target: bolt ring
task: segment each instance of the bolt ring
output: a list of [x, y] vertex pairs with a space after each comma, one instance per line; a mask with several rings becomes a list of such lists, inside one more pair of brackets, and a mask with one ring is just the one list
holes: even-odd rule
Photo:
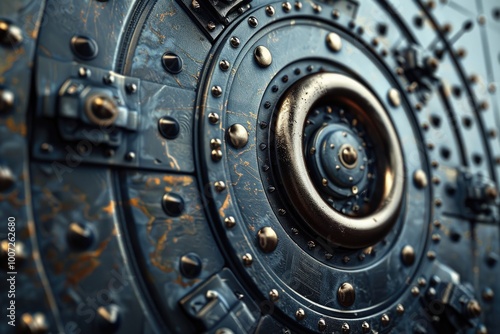
[[[326, 236], [328, 241], [338, 246], [354, 249], [370, 246], [381, 240], [395, 224], [399, 214], [404, 188], [404, 171], [402, 154], [398, 138], [390, 120], [377, 98], [364, 86], [357, 81], [341, 74], [322, 73], [308, 76], [298, 82], [285, 93], [279, 105], [275, 129], [275, 148], [279, 170], [286, 193], [305, 223], [318, 235]], [[315, 106], [324, 103], [340, 102], [349, 106], [372, 135], [377, 157], [378, 180], [375, 185], [379, 196], [374, 206], [365, 217], [348, 217], [333, 209], [316, 190], [308, 173], [304, 158], [303, 131], [308, 113]]]

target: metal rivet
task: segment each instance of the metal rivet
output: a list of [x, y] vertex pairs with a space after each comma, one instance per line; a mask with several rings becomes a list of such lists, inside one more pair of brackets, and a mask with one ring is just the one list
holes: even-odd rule
[[332, 11], [332, 16], [334, 19], [338, 19], [340, 18], [340, 14], [339, 10], [336, 9]]
[[273, 16], [275, 14], [275, 10], [273, 6], [266, 6], [265, 11], [268, 16]]
[[177, 217], [181, 215], [184, 210], [185, 206], [184, 202], [181, 196], [177, 194], [171, 193], [166, 193], [162, 198], [162, 207], [164, 211], [168, 216]]
[[233, 216], [229, 216], [227, 217], [226, 217], [224, 221], [227, 228], [232, 228], [236, 225], [236, 221], [234, 217]]
[[210, 31], [214, 31], [216, 27], [216, 25], [213, 21], [209, 21], [207, 24], [207, 29]]
[[113, 124], [118, 116], [119, 111], [117, 106], [114, 100], [108, 96], [104, 95], [90, 95], [85, 102], [85, 111], [88, 118], [91, 122], [97, 125], [102, 126], [109, 126]]
[[230, 63], [226, 60], [222, 60], [219, 62], [219, 66], [222, 71], [227, 71], [229, 69], [230, 65]]
[[415, 252], [412, 246], [408, 245], [407, 245], [405, 246], [404, 246], [401, 252], [401, 255], [403, 263], [408, 266], [413, 264], [415, 260]]
[[401, 99], [399, 91], [393, 88], [391, 88], [388, 92], [388, 98], [392, 106], [397, 107], [399, 107], [401, 104]]
[[40, 334], [48, 332], [48, 326], [45, 315], [41, 313], [34, 313], [33, 315], [29, 313], [25, 313], [21, 315], [20, 324], [20, 333], [33, 333]]
[[215, 97], [220, 97], [222, 94], [222, 88], [219, 86], [216, 85], [211, 88], [212, 95]]
[[84, 67], [80, 67], [78, 70], [78, 75], [82, 78], [87, 78], [91, 76], [91, 71], [88, 69]]
[[213, 149], [219, 149], [221, 148], [221, 144], [222, 144], [221, 140], [217, 138], [212, 138], [214, 139], [211, 139], [210, 143], [210, 147]]
[[404, 306], [402, 304], [398, 304], [396, 308], [396, 312], [399, 314], [403, 314], [405, 310]]
[[301, 308], [300, 308], [295, 312], [295, 316], [298, 321], [300, 321], [304, 319], [306, 314], [305, 315], [305, 311]]
[[160, 118], [158, 122], [158, 128], [161, 135], [167, 139], [174, 139], [178, 136], [180, 131], [180, 127], [177, 121], [171, 117], [167, 116], [163, 116], [165, 117]]
[[126, 90], [128, 94], [134, 94], [136, 93], [138, 88], [136, 84], [134, 83], [130, 83], [126, 85]]
[[115, 76], [111, 73], [108, 74], [103, 77], [103, 82], [107, 85], [113, 85], [115, 82]]
[[112, 304], [105, 306], [101, 306], [97, 309], [98, 319], [97, 317], [98, 327], [104, 331], [109, 332], [116, 332], [120, 325], [121, 316], [120, 315], [120, 310], [118, 306], [114, 304]]
[[9, 190], [14, 186], [15, 182], [15, 178], [12, 172], [9, 168], [4, 166], [0, 166], [0, 192], [5, 192]]
[[5, 46], [16, 46], [23, 42], [23, 36], [22, 32], [20, 28], [4, 20], [0, 20], [0, 44], [3, 44]]
[[216, 113], [211, 112], [211, 113], [208, 114], [208, 118], [210, 123], [215, 124], [217, 124], [219, 121], [219, 115]]
[[239, 47], [240, 43], [240, 41], [238, 37], [233, 36], [233, 37], [230, 38], [230, 45], [234, 48], [235, 48]]
[[318, 330], [322, 332], [325, 331], [327, 326], [326, 325], [326, 321], [322, 318], [318, 320]]
[[230, 144], [235, 148], [239, 149], [240, 148], [245, 147], [248, 142], [249, 137], [248, 133], [246, 129], [243, 125], [237, 123], [230, 126], [227, 132]]
[[301, 10], [302, 8], [302, 3], [300, 1], [296, 1], [294, 4], [295, 9], [297, 10]]
[[254, 57], [257, 62], [260, 66], [265, 68], [266, 67], [270, 66], [272, 62], [272, 55], [269, 50], [264, 46], [257, 46], [254, 51]]
[[4, 114], [9, 112], [13, 110], [15, 99], [14, 93], [9, 90], [4, 89], [0, 89], [0, 113]]
[[470, 317], [474, 318], [478, 317], [481, 313], [482, 312], [480, 304], [476, 300], [472, 300], [468, 302], [467, 307], [467, 311]]
[[262, 250], [263, 251], [267, 253], [274, 251], [276, 249], [278, 242], [278, 238], [276, 232], [270, 227], [262, 227], [264, 228], [260, 229], [258, 233], [258, 237], [259, 245]]
[[313, 3], [312, 6], [314, 12], [316, 13], [320, 13], [322, 11], [322, 7], [320, 5], [316, 4]]
[[167, 52], [162, 55], [162, 64], [165, 70], [172, 74], [177, 74], [181, 72], [182, 70], [183, 64], [183, 60], [177, 54], [169, 52]]
[[370, 325], [365, 321], [364, 321], [361, 326], [362, 328], [363, 333], [368, 333], [370, 330]]
[[222, 151], [220, 149], [216, 149], [211, 151], [211, 159], [216, 162], [220, 161], [222, 159], [223, 155]]
[[349, 334], [350, 332], [350, 327], [348, 323], [343, 323], [341, 327], [342, 331], [343, 334]]
[[480, 324], [477, 328], [476, 332], [474, 333], [479, 334], [488, 334], [488, 330], [487, 330], [486, 326], [485, 326], [482, 324]]
[[73, 222], [68, 226], [67, 237], [67, 241], [71, 247], [77, 250], [85, 250], [89, 248], [93, 243], [94, 237], [93, 233], [89, 226], [85, 224]]
[[220, 193], [221, 192], [225, 190], [226, 188], [226, 184], [222, 181], [216, 181], [214, 184], [215, 190]]
[[135, 152], [131, 152], [133, 151], [129, 152], [125, 155], [125, 159], [130, 162], [131, 161], [135, 160], [136, 156]]
[[242, 258], [244, 265], [249, 266], [253, 263], [253, 259], [251, 254], [247, 253], [242, 257]]
[[40, 150], [45, 153], [49, 153], [53, 151], [53, 146], [47, 143], [42, 143], [40, 147]]
[[[8, 240], [2, 240], [0, 243], [0, 259], [2, 262], [0, 265], [6, 269], [10, 269], [8, 263], [9, 252], [12, 248]], [[16, 240], [15, 245], [15, 256], [16, 262], [19, 266], [25, 261], [28, 255], [26, 251], [26, 248], [23, 242], [19, 240]], [[7, 270], [10, 271], [12, 270]]]
[[388, 315], [387, 314], [383, 314], [381, 317], [381, 322], [383, 326], [387, 326], [390, 322], [390, 319]]
[[279, 293], [277, 289], [272, 289], [269, 293], [269, 299], [274, 302], [276, 302], [279, 298]]
[[90, 60], [95, 58], [98, 54], [98, 46], [95, 40], [91, 38], [83, 36], [74, 36], [71, 40], [71, 47], [74, 54], [79, 58], [85, 60]]
[[421, 277], [419, 278], [418, 278], [417, 282], [419, 286], [424, 287], [425, 287], [425, 286], [427, 283], [425, 278]]
[[339, 35], [335, 33], [329, 33], [326, 38], [326, 41], [327, 45], [332, 51], [337, 52], [341, 50], [342, 46], [342, 41]]
[[418, 170], [414, 172], [413, 177], [414, 182], [417, 187], [422, 189], [426, 187], [428, 183], [427, 177], [426, 173], [422, 170]]
[[494, 292], [491, 288], [487, 287], [483, 289], [482, 296], [483, 300], [488, 301], [488, 302], [493, 300], [494, 296]]
[[311, 240], [312, 241], [308, 241], [307, 244], [308, 248], [311, 250], [315, 248], [316, 246], [315, 242]]
[[248, 18], [248, 24], [252, 27], [257, 27], [258, 23], [258, 21], [256, 17], [252, 16]]
[[288, 2], [283, 2], [282, 5], [282, 7], [284, 11], [285, 12], [287, 13], [291, 11], [292, 7], [292, 5]]
[[411, 291], [412, 295], [417, 296], [419, 295], [420, 291], [418, 287], [417, 286], [413, 286], [415, 287], [412, 287]]
[[345, 282], [338, 288], [337, 295], [338, 303], [345, 307], [349, 307], [353, 305], [355, 300], [355, 291], [353, 286], [349, 283]]
[[432, 240], [436, 243], [440, 242], [441, 238], [442, 237], [438, 234], [433, 234], [431, 238], [432, 238]]
[[187, 278], [192, 279], [197, 277], [200, 275], [202, 268], [202, 262], [200, 258], [197, 254], [193, 253], [189, 253], [185, 255], [183, 255], [180, 259], [180, 271], [183, 276]]

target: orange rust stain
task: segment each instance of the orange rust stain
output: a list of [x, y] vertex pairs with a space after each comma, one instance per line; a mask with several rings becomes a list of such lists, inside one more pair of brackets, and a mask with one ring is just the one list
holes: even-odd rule
[[110, 238], [100, 243], [98, 248], [96, 250], [82, 253], [76, 256], [70, 256], [68, 260], [72, 262], [67, 271], [69, 273], [67, 279], [67, 283], [70, 285], [75, 285], [77, 284], [91, 274], [100, 264], [99, 258], [109, 244]]
[[164, 260], [163, 254], [167, 246], [168, 235], [171, 229], [171, 224], [167, 224], [167, 230], [159, 239], [156, 245], [155, 249], [150, 255], [151, 263], [156, 267], [162, 271], [166, 273], [170, 273], [170, 272], [174, 271], [171, 264]]
[[102, 209], [105, 212], [109, 214], [112, 214], [114, 211], [115, 203], [114, 201], [110, 201], [110, 202], [107, 206]]
[[152, 228], [155, 220], [156, 219], [154, 215], [150, 213], [147, 207], [141, 202], [139, 198], [133, 198], [129, 200], [129, 204], [134, 207], [138, 208], [148, 219], [147, 227], [148, 233], [151, 233]]
[[165, 176], [163, 177], [163, 181], [171, 185], [177, 186], [175, 185], [187, 186], [191, 185], [194, 179], [188, 176], [178, 176], [168, 175], [170, 176]]
[[6, 195], [0, 195], [0, 202], [7, 202], [14, 207], [18, 208], [26, 205], [25, 200], [20, 199], [18, 198], [19, 194], [19, 189], [15, 189]]
[[164, 13], [162, 13], [158, 15], [161, 22], [163, 22], [164, 21], [166, 17], [171, 17], [175, 15], [176, 13], [175, 9], [173, 9]]
[[24, 55], [25, 51], [24, 48], [20, 47], [20, 48], [16, 49], [12, 52], [8, 52], [6, 56], [0, 64], [0, 74], [4, 74], [5, 73], [12, 68], [15, 63], [20, 57]]
[[161, 182], [160, 178], [155, 177], [153, 178], [148, 178], [146, 181], [146, 187], [159, 186]]
[[188, 287], [189, 287], [201, 281], [198, 279], [188, 280], [186, 283], [183, 279], [181, 275], [178, 275], [177, 279], [173, 282], [185, 288]]
[[219, 215], [222, 217], [226, 216], [225, 215], [225, 210], [229, 207], [230, 197], [231, 196], [227, 195], [222, 205], [219, 210]]
[[12, 132], [20, 134], [22, 136], [26, 136], [27, 131], [26, 126], [24, 123], [16, 124], [13, 118], [14, 117], [8, 117], [5, 122], [5, 126]]

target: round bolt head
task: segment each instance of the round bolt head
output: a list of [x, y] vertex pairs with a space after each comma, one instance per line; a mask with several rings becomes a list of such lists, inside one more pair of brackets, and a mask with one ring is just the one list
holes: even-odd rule
[[248, 24], [252, 27], [257, 27], [258, 23], [258, 21], [256, 17], [252, 16], [248, 18]]
[[364, 321], [361, 326], [362, 328], [363, 333], [368, 333], [370, 330], [370, 324], [369, 326], [368, 322]]
[[220, 97], [222, 94], [222, 88], [219, 86], [216, 85], [211, 88], [212, 95], [215, 97]]
[[355, 291], [353, 286], [349, 283], [345, 282], [338, 288], [337, 295], [338, 303], [344, 307], [349, 307], [353, 305], [355, 300]]
[[266, 6], [265, 10], [267, 15], [269, 16], [273, 16], [275, 14], [275, 10], [273, 6]]
[[178, 137], [180, 131], [180, 127], [178, 122], [173, 118], [168, 116], [163, 116], [165, 117], [160, 118], [158, 122], [158, 128], [161, 135], [167, 139], [174, 139]]
[[482, 296], [483, 300], [488, 301], [488, 302], [493, 300], [494, 296], [495, 295], [493, 290], [491, 288], [487, 287], [483, 289]]
[[260, 245], [261, 250], [267, 253], [274, 251], [276, 249], [278, 242], [278, 238], [276, 232], [270, 227], [263, 227], [263, 228], [259, 230], [258, 235], [259, 247]]
[[306, 314], [305, 315], [305, 311], [301, 308], [300, 308], [296, 311], [295, 316], [298, 321], [300, 321], [304, 319]]
[[248, 133], [246, 129], [243, 125], [237, 123], [230, 126], [227, 132], [230, 144], [235, 148], [240, 149], [238, 148], [243, 148], [248, 142], [249, 137]]
[[396, 308], [396, 312], [399, 314], [403, 314], [405, 310], [404, 306], [402, 304], [398, 304]]
[[111, 304], [107, 306], [100, 306], [97, 310], [97, 323], [99, 328], [106, 332], [110, 333], [115, 332], [119, 329], [121, 320], [120, 310], [118, 306], [114, 304]]
[[387, 94], [390, 104], [394, 107], [399, 107], [401, 104], [401, 97], [399, 91], [393, 88], [391, 88], [388, 92], [388, 96]]
[[232, 228], [236, 225], [236, 221], [234, 217], [232, 216], [228, 216], [230, 217], [226, 217], [224, 221], [227, 228]]
[[202, 270], [202, 262], [200, 258], [197, 254], [193, 253], [189, 253], [184, 255], [180, 258], [180, 271], [183, 276], [189, 279], [195, 278], [199, 276]]
[[401, 252], [401, 255], [403, 263], [408, 266], [413, 264], [415, 260], [415, 252], [413, 247], [409, 245], [405, 245], [407, 246], [404, 246]]
[[85, 111], [88, 118], [91, 122], [99, 126], [103, 126], [104, 127], [112, 125], [118, 117], [119, 111], [117, 106], [114, 100], [110, 97], [106, 95], [95, 94], [88, 96], [85, 102]]
[[318, 330], [322, 332], [325, 331], [327, 326], [326, 325], [326, 321], [322, 318], [318, 320]]
[[415, 171], [413, 175], [413, 179], [416, 186], [421, 189], [426, 187], [428, 183], [428, 181], [426, 173], [422, 170], [418, 169], [420, 170]]
[[220, 69], [223, 71], [227, 71], [229, 69], [230, 65], [230, 63], [226, 60], [221, 60], [219, 64]]
[[341, 50], [342, 48], [342, 42], [341, 37], [337, 34], [332, 32], [327, 35], [326, 40], [327, 45], [332, 51], [337, 52]]
[[276, 302], [279, 298], [279, 293], [277, 289], [272, 289], [269, 293], [269, 299], [274, 302]]
[[220, 118], [218, 114], [212, 112], [208, 114], [208, 118], [209, 122], [213, 124], [217, 124], [219, 122], [219, 118]]
[[215, 149], [211, 151], [211, 157], [214, 162], [217, 162], [221, 160], [223, 156], [223, 154], [221, 150], [219, 149]]
[[23, 42], [23, 36], [22, 32], [20, 28], [4, 20], [0, 20], [0, 44], [3, 44], [5, 46], [10, 46], [15, 47]]
[[230, 45], [234, 48], [235, 48], [239, 47], [240, 43], [241, 43], [238, 37], [234, 36], [230, 38]]
[[90, 60], [95, 58], [98, 54], [98, 46], [95, 40], [91, 38], [84, 36], [77, 36], [72, 37], [71, 42], [71, 47], [74, 54], [79, 58], [85, 60]]
[[387, 326], [389, 324], [390, 320], [389, 316], [387, 314], [383, 314], [381, 318], [381, 322], [383, 326]]
[[181, 57], [176, 54], [171, 52], [167, 52], [162, 55], [162, 64], [165, 70], [172, 74], [177, 74], [181, 72], [183, 67], [183, 61]]
[[242, 257], [242, 258], [244, 265], [249, 266], [253, 263], [253, 258], [251, 254], [247, 253]]
[[172, 217], [176, 217], [180, 216], [183, 212], [185, 207], [184, 201], [183, 201], [182, 197], [177, 194], [171, 193], [165, 193], [162, 199], [162, 207], [164, 211], [167, 215]]
[[93, 232], [89, 226], [85, 224], [73, 222], [69, 225], [66, 237], [68, 243], [73, 249], [81, 251], [88, 249], [92, 245], [94, 238]]
[[12, 111], [14, 107], [15, 99], [14, 93], [9, 90], [4, 89], [0, 89], [0, 114], [4, 114]]
[[15, 177], [12, 172], [9, 168], [4, 166], [0, 166], [0, 192], [6, 192], [12, 188], [14, 186], [15, 182]]
[[471, 318], [475, 318], [479, 316], [481, 314], [482, 310], [480, 305], [477, 300], [472, 300], [468, 302], [467, 306], [467, 310], [468, 314]]
[[264, 68], [270, 66], [272, 62], [272, 56], [269, 50], [269, 49], [264, 46], [257, 46], [254, 51], [254, 57], [259, 66]]
[[342, 329], [342, 333], [345, 334], [349, 334], [350, 332], [350, 327], [348, 323], [343, 323], [341, 329]]
[[292, 7], [292, 5], [288, 2], [283, 2], [282, 5], [282, 7], [284, 11], [285, 12], [287, 13], [291, 11]]
[[45, 315], [41, 313], [36, 313], [32, 314], [28, 313], [24, 313], [21, 317], [20, 322], [20, 333], [27, 333], [40, 334], [48, 332], [48, 326]]
[[214, 139], [211, 139], [210, 143], [210, 147], [213, 149], [220, 149], [222, 144], [221, 140], [217, 138], [212, 138]]
[[216, 181], [214, 184], [215, 190], [220, 193], [221, 192], [225, 190], [226, 189], [226, 185], [225, 182], [221, 181]]

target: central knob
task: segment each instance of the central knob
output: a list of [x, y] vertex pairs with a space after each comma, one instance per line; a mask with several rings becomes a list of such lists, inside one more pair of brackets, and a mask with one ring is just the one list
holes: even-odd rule
[[[295, 84], [284, 94], [279, 106], [274, 135], [276, 159], [279, 174], [289, 202], [307, 227], [333, 244], [348, 248], [360, 248], [370, 246], [381, 240], [393, 227], [399, 215], [404, 187], [404, 172], [402, 154], [398, 138], [391, 122], [379, 100], [365, 85], [345, 75], [330, 73], [321, 73], [306, 77]], [[335, 106], [328, 109], [321, 106]]]
[[347, 168], [352, 169], [357, 166], [358, 157], [358, 153], [356, 149], [352, 146], [350, 144], [346, 144], [341, 147], [340, 152], [340, 160], [343, 165]]

